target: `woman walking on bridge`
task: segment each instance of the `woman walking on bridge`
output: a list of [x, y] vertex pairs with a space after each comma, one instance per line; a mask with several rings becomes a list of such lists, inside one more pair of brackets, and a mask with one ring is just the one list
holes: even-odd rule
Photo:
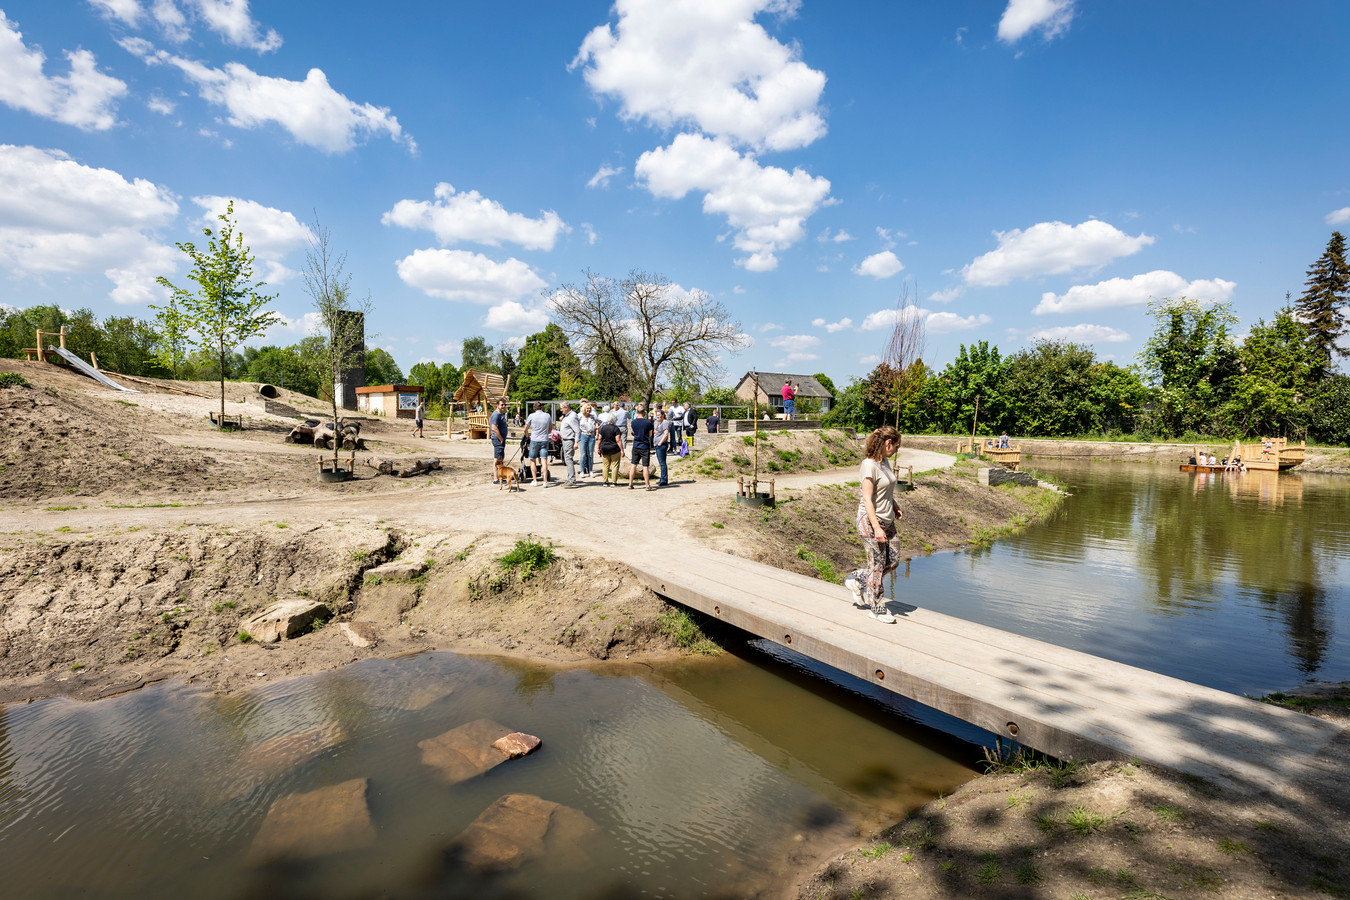
[[860, 467], [861, 485], [856, 525], [866, 551], [867, 564], [865, 569], [854, 570], [845, 581], [845, 585], [853, 592], [856, 604], [869, 606], [869, 616], [883, 623], [893, 623], [897, 620], [887, 609], [883, 593], [884, 576], [897, 570], [901, 550], [897, 536], [896, 520], [904, 517], [894, 503], [895, 476], [887, 459], [896, 452], [900, 444], [900, 435], [892, 426], [882, 426], [869, 435], [865, 444], [865, 458]]

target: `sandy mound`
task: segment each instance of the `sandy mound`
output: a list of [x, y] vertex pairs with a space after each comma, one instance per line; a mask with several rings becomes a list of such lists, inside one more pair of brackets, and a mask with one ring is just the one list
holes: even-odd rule
[[206, 488], [213, 479], [207, 459], [197, 453], [172, 446], [146, 432], [126, 402], [112, 397], [106, 400], [78, 391], [49, 386], [0, 388], [0, 418], [6, 423], [0, 442], [0, 497], [11, 499], [53, 498], [71, 495], [94, 496], [113, 489], [129, 493], [157, 488], [157, 482], [171, 480], [176, 490]]
[[[760, 431], [759, 436], [759, 471], [763, 477], [807, 471], [819, 471], [827, 468], [853, 466], [861, 460], [861, 445], [842, 430], [831, 429], [816, 431]], [[708, 449], [694, 452], [683, 464], [704, 477], [726, 478], [751, 474], [754, 468], [755, 442], [753, 435], [732, 434], [720, 439]]]

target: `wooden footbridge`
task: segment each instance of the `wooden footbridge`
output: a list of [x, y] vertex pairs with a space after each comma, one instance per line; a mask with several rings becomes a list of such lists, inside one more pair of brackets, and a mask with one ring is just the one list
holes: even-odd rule
[[852, 595], [845, 588], [713, 551], [693, 549], [676, 560], [648, 554], [630, 564], [641, 580], [664, 597], [1016, 742], [1059, 758], [1133, 758], [1184, 773], [1251, 789], [1293, 779], [1315, 767], [1316, 754], [1344, 732], [1337, 725], [1249, 699], [897, 602], [889, 603], [898, 623], [880, 624], [852, 605]]

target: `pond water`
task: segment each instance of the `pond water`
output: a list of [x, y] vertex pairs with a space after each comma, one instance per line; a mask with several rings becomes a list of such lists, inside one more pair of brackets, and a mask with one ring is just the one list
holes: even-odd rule
[[[901, 704], [888, 707], [746, 648], [743, 655], [650, 667], [557, 670], [506, 660], [428, 654], [408, 659], [370, 662], [233, 696], [217, 696], [167, 684], [90, 705], [58, 700], [0, 709], [0, 861], [5, 897], [478, 897], [547, 898], [743, 896], [781, 881], [794, 851], [828, 851], [863, 828], [879, 828], [971, 778], [978, 748], [918, 724]], [[496, 799], [510, 793], [532, 794], [583, 812], [600, 827], [581, 858], [548, 858], [486, 881], [453, 862], [445, 848]], [[278, 798], [360, 778], [368, 779], [367, 799], [378, 842], [367, 849], [284, 866], [250, 867], [245, 860], [269, 808]], [[423, 762], [417, 743], [484, 716], [543, 738], [541, 750], [458, 785], [443, 784]], [[271, 738], [337, 723], [346, 738], [315, 758], [280, 772], [244, 763], [250, 749]]]
[[[56, 700], [0, 708], [0, 868], [4, 897], [499, 897], [503, 898], [738, 897], [781, 883], [796, 857], [807, 860], [860, 831], [886, 824], [970, 778], [988, 735], [771, 644], [756, 641], [722, 657], [652, 666], [556, 669], [516, 661], [438, 654], [363, 663], [226, 697], [168, 684], [93, 704]], [[898, 596], [941, 611], [1222, 689], [1256, 694], [1312, 680], [1350, 680], [1350, 479], [1309, 475], [1223, 477], [1184, 475], [1166, 466], [1034, 461], [1032, 466], [1066, 484], [1074, 495], [1049, 522], [987, 548], [914, 560], [893, 586]], [[529, 793], [580, 811], [599, 827], [581, 856], [547, 857], [485, 881], [447, 855], [449, 844], [498, 797]], [[245, 859], [266, 815], [277, 799], [363, 778], [376, 843], [369, 848], [281, 866], [253, 867]], [[423, 762], [417, 743], [482, 717], [544, 738], [541, 751], [456, 785], [444, 784]], [[281, 767], [247, 762], [260, 743], [318, 727], [327, 727], [331, 745], [313, 758]]]
[[1239, 476], [1182, 473], [1171, 465], [1034, 459], [1024, 466], [1063, 483], [1072, 495], [1050, 521], [981, 550], [916, 559], [894, 585], [894, 596], [941, 612], [1223, 690], [1257, 696], [1312, 681], [1350, 681], [1350, 476], [1249, 472]]

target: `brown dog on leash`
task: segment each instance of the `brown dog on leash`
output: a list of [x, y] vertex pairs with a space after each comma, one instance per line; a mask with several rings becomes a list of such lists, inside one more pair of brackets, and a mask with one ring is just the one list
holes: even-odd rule
[[513, 492], [520, 490], [516, 471], [510, 466], [498, 461], [495, 465], [495, 470], [496, 478], [499, 483], [499, 490], [509, 485], [509, 490]]

